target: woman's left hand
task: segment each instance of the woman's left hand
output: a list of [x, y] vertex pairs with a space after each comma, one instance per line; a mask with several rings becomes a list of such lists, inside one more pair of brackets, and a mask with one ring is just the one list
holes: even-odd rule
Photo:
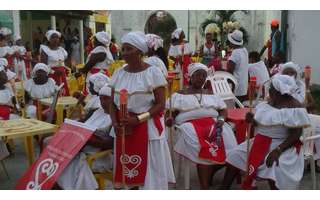
[[277, 149], [275, 149], [269, 153], [267, 158], [266, 160], [266, 164], [268, 168], [272, 167], [274, 162], [276, 162], [276, 166], [280, 165], [279, 164], [279, 158], [281, 154], [281, 152]]
[[123, 126], [127, 127], [132, 128], [138, 125], [139, 123], [139, 121], [136, 115], [135, 115], [122, 119], [120, 119], [120, 125]]

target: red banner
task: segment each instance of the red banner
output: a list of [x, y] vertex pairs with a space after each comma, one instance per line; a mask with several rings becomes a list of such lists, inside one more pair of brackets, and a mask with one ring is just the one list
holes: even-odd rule
[[52, 188], [60, 174], [62, 173], [64, 169], [74, 157], [86, 143], [93, 133], [94, 129], [82, 123], [70, 120], [66, 120], [65, 122], [50, 140], [49, 143], [39, 157], [19, 180], [15, 188], [15, 189], [26, 190], [24, 189], [39, 190], [47, 190]]

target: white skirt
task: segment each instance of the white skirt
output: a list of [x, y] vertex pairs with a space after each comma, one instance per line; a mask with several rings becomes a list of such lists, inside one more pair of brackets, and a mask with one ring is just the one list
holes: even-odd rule
[[[190, 123], [184, 123], [181, 125], [177, 126], [177, 129], [179, 137], [177, 142], [175, 145], [174, 149], [177, 153], [182, 155], [187, 158], [191, 161], [198, 164], [209, 165], [213, 165], [213, 163], [199, 158], [200, 145], [199, 142], [197, 134], [192, 124]], [[224, 122], [222, 134], [226, 154], [231, 150], [237, 146], [237, 142], [234, 134], [229, 124], [225, 123]]]
[[[300, 180], [302, 179], [304, 168], [304, 163], [303, 150], [301, 147], [300, 153], [297, 152], [295, 147], [291, 147], [293, 148], [288, 149], [282, 153], [279, 159], [279, 166], [276, 166], [275, 162], [271, 168], [267, 168], [266, 164], [266, 160], [267, 156], [264, 160], [263, 164], [258, 167], [257, 172], [257, 177], [263, 179], [269, 179], [274, 181], [277, 188], [280, 189], [287, 189], [292, 190], [298, 188]], [[247, 170], [246, 169], [247, 153], [247, 143], [243, 142], [234, 149], [230, 151], [227, 155], [226, 162], [239, 169], [243, 171]], [[286, 139], [273, 139], [269, 151], [269, 153], [282, 143]], [[251, 146], [254, 139], [251, 139], [250, 144]]]

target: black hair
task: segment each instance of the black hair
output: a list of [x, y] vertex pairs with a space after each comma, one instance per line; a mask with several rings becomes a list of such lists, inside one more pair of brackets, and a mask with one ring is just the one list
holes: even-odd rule
[[2, 41], [6, 39], [5, 35], [1, 34], [0, 35], [0, 41]]
[[254, 60], [256, 62], [260, 61], [260, 56], [258, 52], [257, 51], [253, 51], [249, 53], [249, 58]]
[[180, 40], [176, 38], [172, 38], [171, 41], [172, 44], [174, 44], [178, 42]]
[[156, 55], [162, 60], [168, 70], [169, 63], [168, 62], [168, 57], [167, 53], [163, 47], [159, 47], [155, 52], [155, 56]]

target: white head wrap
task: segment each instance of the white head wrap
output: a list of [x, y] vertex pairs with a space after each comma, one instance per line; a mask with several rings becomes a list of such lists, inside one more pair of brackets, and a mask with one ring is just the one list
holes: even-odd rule
[[5, 67], [4, 66], [0, 66], [0, 72], [3, 71], [5, 71]]
[[111, 38], [109, 34], [107, 32], [101, 31], [103, 32], [97, 32], [95, 35], [95, 36], [98, 41], [106, 46], [110, 46], [109, 45], [111, 41]]
[[122, 44], [127, 43], [135, 47], [140, 50], [144, 53], [148, 52], [148, 48], [146, 40], [146, 37], [144, 33], [139, 31], [135, 32], [130, 32], [122, 37], [121, 42]]
[[302, 72], [302, 71], [299, 65], [292, 62], [288, 62], [284, 64], [281, 66], [281, 74], [285, 69], [290, 68], [296, 71], [297, 75], [297, 78], [300, 78], [300, 76]]
[[0, 58], [0, 66], [6, 67], [8, 64], [8, 62], [6, 58]]
[[171, 38], [174, 39], [174, 38], [179, 39], [180, 38], [180, 34], [184, 31], [183, 30], [182, 28], [177, 28], [176, 30], [175, 28], [175, 32], [174, 30], [172, 34], [171, 33]]
[[110, 82], [110, 79], [105, 75], [101, 73], [97, 73], [95, 74], [94, 74], [89, 77], [89, 81], [93, 84], [94, 87], [93, 88], [95, 92], [99, 93], [100, 89], [106, 84]]
[[203, 70], [207, 72], [205, 73], [208, 73], [208, 67], [205, 65], [201, 63], [191, 63], [188, 67], [188, 74], [190, 78], [193, 74], [194, 73], [199, 70]]
[[12, 33], [11, 29], [10, 29], [6, 27], [2, 27], [0, 30], [0, 34], [4, 35], [5, 36], [12, 34]]
[[292, 96], [296, 91], [298, 88], [298, 87], [294, 78], [290, 76], [286, 75], [283, 75], [277, 74], [273, 76], [272, 80], [272, 84], [274, 88], [282, 94], [282, 95], [287, 94]]
[[35, 74], [38, 70], [42, 70], [46, 72], [48, 74], [50, 70], [48, 66], [46, 64], [42, 63], [37, 63], [34, 67], [32, 71], [33, 76], [35, 76]]
[[112, 90], [110, 86], [108, 85], [110, 84], [106, 84], [100, 89], [99, 94], [99, 96], [107, 96], [111, 97], [112, 93]]
[[157, 50], [158, 48], [163, 47], [163, 40], [160, 36], [153, 34], [147, 34], [146, 36], [147, 40], [147, 44], [150, 49], [152, 49]]
[[21, 36], [20, 35], [16, 35], [15, 34], [14, 39], [15, 42], [21, 39]]
[[46, 37], [48, 41], [50, 40], [53, 34], [57, 34], [59, 38], [61, 37], [61, 33], [55, 30], [50, 30], [46, 32]]

